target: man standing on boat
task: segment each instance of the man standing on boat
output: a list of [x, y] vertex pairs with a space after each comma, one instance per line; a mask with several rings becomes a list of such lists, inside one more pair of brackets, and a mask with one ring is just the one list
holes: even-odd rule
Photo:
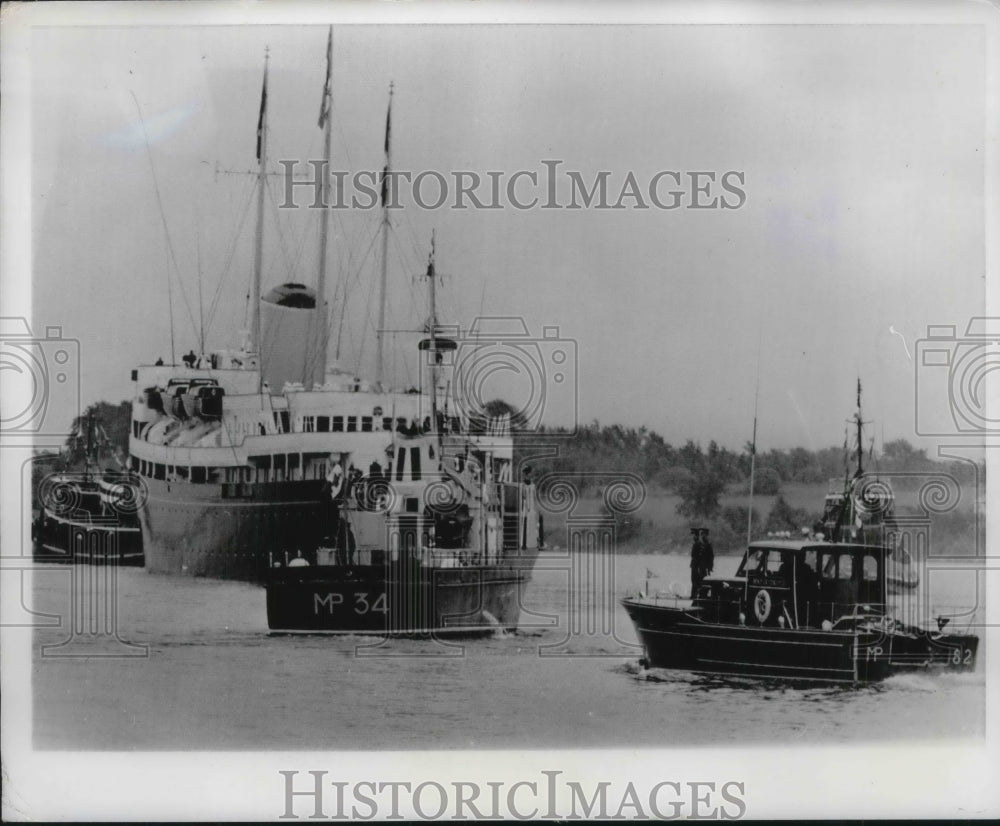
[[691, 599], [695, 597], [702, 582], [714, 569], [714, 550], [708, 538], [708, 530], [704, 528], [692, 528], [691, 531], [694, 538], [691, 553]]

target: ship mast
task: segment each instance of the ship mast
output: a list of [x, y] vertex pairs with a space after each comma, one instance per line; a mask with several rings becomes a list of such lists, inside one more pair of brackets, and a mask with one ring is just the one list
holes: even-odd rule
[[304, 384], [310, 388], [325, 381], [327, 340], [326, 285], [326, 274], [328, 249], [329, 211], [327, 201], [329, 167], [331, 163], [331, 119], [333, 30], [332, 24], [329, 28], [326, 58], [326, 74], [318, 125], [324, 129], [324, 171], [320, 178], [319, 200], [323, 207], [320, 226], [319, 258], [316, 288], [316, 308], [312, 322], [313, 327], [311, 340], [312, 353], [305, 366]]
[[[265, 65], [259, 117], [257, 129], [257, 156], [258, 162], [257, 185], [258, 194], [257, 211], [257, 223], [255, 243], [254, 266], [251, 295], [251, 347], [255, 348], [260, 360], [262, 349], [260, 338], [260, 309], [262, 274], [264, 209], [265, 205], [267, 124], [266, 119], [268, 67], [269, 61], [269, 50], [265, 49]], [[262, 392], [263, 384], [263, 365], [258, 362], [258, 392]]]
[[429, 282], [430, 304], [430, 350], [432, 354], [431, 383], [431, 427], [433, 433], [438, 433], [437, 398], [438, 370], [438, 363], [439, 355], [437, 350], [436, 333], [437, 322], [436, 313], [436, 286], [435, 257], [435, 234], [432, 229], [431, 246], [428, 262], [427, 275]]
[[381, 267], [379, 313], [377, 331], [376, 385], [379, 390], [383, 390], [384, 374], [384, 342], [386, 327], [387, 284], [387, 261], [389, 222], [387, 198], [391, 165], [391, 110], [394, 84], [390, 82], [385, 134], [385, 162], [381, 190], [382, 212]]
[[855, 473], [855, 479], [863, 475], [862, 458], [863, 454], [862, 431], [863, 425], [861, 407], [861, 383], [860, 376], [857, 380], [857, 389], [855, 421], [857, 444], [856, 451], [857, 465]]

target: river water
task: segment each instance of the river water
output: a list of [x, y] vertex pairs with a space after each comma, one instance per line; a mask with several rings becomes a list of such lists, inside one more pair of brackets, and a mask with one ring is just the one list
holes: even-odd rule
[[[119, 569], [83, 609], [83, 636], [71, 634], [73, 599], [97, 569], [44, 566], [34, 572], [34, 610], [62, 617], [61, 627], [36, 630], [33, 652], [34, 744], [39, 749], [136, 750], [297, 750], [623, 747], [744, 743], [833, 743], [983, 737], [985, 684], [982, 660], [973, 674], [907, 674], [864, 689], [804, 688], [640, 669], [635, 633], [617, 599], [653, 575], [652, 589], [687, 593], [687, 558], [673, 555], [574, 556], [543, 552], [525, 597], [519, 632], [466, 640], [373, 640], [365, 637], [270, 636], [266, 625], [264, 588], [247, 584], [151, 574], [139, 569]], [[966, 579], [937, 577], [929, 584], [932, 604], [969, 606], [976, 596]], [[96, 608], [118, 637], [87, 625]], [[718, 557], [716, 573], [734, 573], [739, 559]]]

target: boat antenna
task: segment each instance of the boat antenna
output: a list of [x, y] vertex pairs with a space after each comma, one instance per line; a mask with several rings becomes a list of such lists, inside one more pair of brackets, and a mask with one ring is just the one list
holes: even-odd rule
[[[260, 336], [260, 315], [263, 245], [263, 228], [266, 184], [267, 108], [267, 88], [269, 57], [269, 49], [265, 46], [265, 64], [257, 131], [256, 155], [258, 161], [257, 184], [258, 189], [257, 218], [251, 298], [251, 346], [256, 348], [259, 360], [263, 358]], [[263, 363], [258, 361], [258, 393], [263, 392]]]
[[304, 372], [311, 375], [303, 375], [303, 384], [312, 388], [325, 381], [327, 341], [326, 280], [330, 211], [327, 207], [327, 193], [328, 171], [331, 162], [331, 125], [333, 30], [332, 24], [329, 28], [326, 55], [326, 73], [318, 122], [319, 128], [324, 129], [324, 170], [320, 178], [319, 200], [323, 207], [320, 219], [319, 259], [316, 286], [316, 307], [311, 320], [313, 330], [310, 338], [312, 353], [304, 368]]
[[747, 533], [747, 542], [749, 546], [752, 535], [753, 506], [755, 471], [756, 442], [757, 432], [760, 365], [760, 356], [762, 335], [759, 327], [754, 407], [754, 414], [751, 447], [751, 459], [748, 512]]
[[387, 261], [389, 225], [388, 200], [389, 177], [391, 169], [391, 113], [394, 84], [390, 81], [389, 90], [389, 100], [387, 109], [384, 146], [385, 154], [385, 162], [381, 186], [382, 224], [380, 298], [378, 324], [377, 330], [376, 385], [381, 391], [384, 380], [384, 344], [386, 321], [387, 289]]
[[198, 277], [199, 324], [199, 355], [203, 355], [205, 350], [204, 310], [202, 286], [203, 278], [203, 274], [201, 258], [201, 222], [199, 217], [197, 235], [197, 255]]
[[[164, 231], [165, 241], [170, 260], [177, 278], [180, 291], [188, 310], [193, 325], [193, 316], [183, 284], [180, 279], [180, 273], [166, 217], [150, 146], [140, 105], [134, 92], [129, 90], [134, 102], [143, 134], [146, 152], [150, 167], [159, 212]], [[170, 325], [171, 355], [171, 365], [176, 364], [175, 329], [173, 309], [172, 286], [171, 273], [168, 268], [167, 278], [168, 298], [168, 309]]]

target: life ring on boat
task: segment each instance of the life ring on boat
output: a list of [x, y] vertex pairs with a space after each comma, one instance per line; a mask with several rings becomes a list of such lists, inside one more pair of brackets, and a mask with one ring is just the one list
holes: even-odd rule
[[759, 590], [754, 599], [754, 612], [757, 619], [762, 625], [770, 615], [772, 607], [772, 600], [768, 591], [764, 590]]

